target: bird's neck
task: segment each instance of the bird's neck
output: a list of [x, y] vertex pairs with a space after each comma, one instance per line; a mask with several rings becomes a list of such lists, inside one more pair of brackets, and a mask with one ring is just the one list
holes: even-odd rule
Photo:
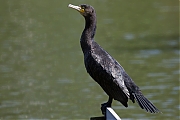
[[81, 47], [84, 53], [90, 50], [91, 50], [92, 44], [93, 40], [94, 42], [94, 37], [96, 30], [96, 16], [95, 14], [89, 17], [85, 17], [85, 27], [82, 33], [80, 41], [81, 45]]

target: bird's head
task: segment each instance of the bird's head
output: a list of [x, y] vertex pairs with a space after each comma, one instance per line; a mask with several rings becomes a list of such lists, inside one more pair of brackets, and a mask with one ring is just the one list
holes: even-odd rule
[[85, 17], [92, 16], [95, 12], [94, 8], [92, 6], [84, 4], [77, 6], [70, 4], [69, 3], [68, 7], [72, 8], [78, 11], [79, 12], [81, 12], [79, 13]]

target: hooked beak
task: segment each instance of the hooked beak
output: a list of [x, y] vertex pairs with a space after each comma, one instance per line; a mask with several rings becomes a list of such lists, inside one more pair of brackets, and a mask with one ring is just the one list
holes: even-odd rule
[[85, 12], [84, 9], [83, 9], [79, 6], [74, 5], [70, 4], [67, 6], [76, 10], [82, 14]]

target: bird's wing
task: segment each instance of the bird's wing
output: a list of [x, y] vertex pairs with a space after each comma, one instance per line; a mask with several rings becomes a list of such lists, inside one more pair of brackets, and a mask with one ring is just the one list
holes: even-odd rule
[[125, 93], [128, 98], [129, 98], [130, 94], [125, 84], [124, 78], [123, 75], [124, 70], [122, 66], [113, 58], [104, 50], [100, 47], [97, 47], [100, 49], [95, 49], [97, 50], [92, 52], [92, 56], [106, 72], [107, 73], [108, 73], [110, 77], [111, 75], [111, 80], [113, 80], [114, 84], [115, 82], [117, 86]]
[[129, 99], [130, 94], [129, 91], [126, 86], [124, 77], [123, 76], [124, 69], [123, 68], [116, 60], [112, 60], [114, 61], [114, 65], [112, 67], [112, 72], [111, 73], [114, 78], [114, 82], [118, 83], [117, 84], [122, 90], [126, 95]]

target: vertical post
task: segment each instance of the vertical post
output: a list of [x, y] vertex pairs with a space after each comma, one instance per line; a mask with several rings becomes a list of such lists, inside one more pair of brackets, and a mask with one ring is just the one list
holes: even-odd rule
[[115, 112], [112, 108], [108, 107], [106, 110], [106, 120], [121, 120], [121, 119]]
[[106, 107], [106, 116], [96, 117], [91, 117], [90, 120], [121, 120], [121, 119], [115, 112], [112, 108], [108, 107], [107, 109]]

